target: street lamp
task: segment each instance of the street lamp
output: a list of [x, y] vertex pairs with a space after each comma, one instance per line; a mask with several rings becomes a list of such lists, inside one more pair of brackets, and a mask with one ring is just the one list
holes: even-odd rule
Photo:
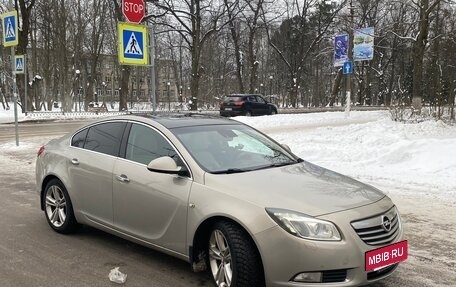
[[78, 102], [79, 110], [81, 113], [81, 96], [83, 92], [83, 88], [84, 87], [80, 86], [78, 92]]
[[169, 112], [171, 110], [170, 105], [170, 82], [167, 82], [167, 90], [168, 104], [168, 108]]
[[260, 83], [260, 95], [262, 92], [262, 90], [264, 95], [263, 84], [263, 83]]
[[[80, 70], [76, 69], [78, 70], [75, 70], [75, 72], [76, 76], [75, 76], [78, 81], [78, 85], [79, 87], [80, 75]], [[76, 111], [78, 111], [79, 110], [80, 112], [80, 100], [79, 89], [78, 92], [78, 105], [76, 107]]]
[[106, 89], [107, 85], [103, 80], [102, 85], [103, 89], [102, 94], [102, 106], [105, 106], [105, 101]]
[[270, 91], [269, 95], [270, 93], [269, 101], [272, 102], [272, 86], [273, 76], [271, 75], [269, 76], [270, 84]]

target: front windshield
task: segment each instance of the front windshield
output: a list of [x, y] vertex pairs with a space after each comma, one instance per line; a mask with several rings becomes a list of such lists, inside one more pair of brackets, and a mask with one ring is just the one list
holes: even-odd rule
[[242, 125], [206, 125], [199, 126], [175, 128], [171, 130], [178, 138], [202, 168], [207, 171], [213, 173], [230, 173], [247, 171], [271, 167], [281, 166], [295, 163], [298, 161], [291, 157], [282, 147], [248, 126]]

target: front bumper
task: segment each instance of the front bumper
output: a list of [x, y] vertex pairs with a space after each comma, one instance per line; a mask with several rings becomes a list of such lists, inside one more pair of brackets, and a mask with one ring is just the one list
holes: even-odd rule
[[[365, 252], [381, 247], [365, 244], [356, 233], [350, 222], [376, 214], [380, 214], [390, 209], [393, 205], [387, 197], [371, 205], [319, 217], [319, 218], [336, 223], [343, 237], [341, 241], [334, 242], [316, 241], [302, 239], [288, 233], [279, 226], [274, 227], [256, 235], [255, 240], [259, 248], [263, 263], [267, 287], [284, 286], [341, 286], [361, 286], [384, 278], [393, 273], [397, 265], [393, 265], [377, 271], [365, 272]], [[296, 275], [303, 272], [322, 272], [330, 277], [334, 276], [340, 279], [332, 283], [303, 283], [291, 281]], [[393, 243], [401, 241], [403, 236], [402, 228]]]

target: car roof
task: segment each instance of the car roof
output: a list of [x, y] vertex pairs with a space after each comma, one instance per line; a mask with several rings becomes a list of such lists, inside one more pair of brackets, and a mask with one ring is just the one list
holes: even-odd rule
[[147, 119], [154, 121], [169, 129], [183, 127], [195, 126], [210, 125], [219, 125], [238, 124], [242, 123], [226, 118], [218, 116], [206, 114], [196, 113], [192, 113], [182, 112], [184, 113], [155, 114], [151, 113], [147, 114], [134, 115], [123, 117], [132, 120], [136, 120], [140, 121], [147, 122]]
[[226, 95], [226, 97], [237, 97], [252, 96], [262, 96], [259, 94], [229, 94], [231, 95]]

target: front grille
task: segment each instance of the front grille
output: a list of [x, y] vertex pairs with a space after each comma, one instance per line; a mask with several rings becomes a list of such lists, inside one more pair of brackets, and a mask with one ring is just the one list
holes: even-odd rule
[[345, 269], [341, 269], [343, 270], [339, 270], [323, 271], [322, 274], [322, 283], [328, 283], [343, 282], [346, 280], [347, 274], [347, 270]]
[[380, 278], [389, 274], [398, 266], [398, 263], [391, 265], [379, 270], [370, 272], [367, 275], [367, 279], [370, 280], [374, 280]]
[[367, 244], [376, 246], [389, 244], [393, 242], [396, 238], [400, 232], [401, 226], [400, 220], [397, 211], [396, 206], [391, 209], [383, 214], [357, 221], [352, 222], [351, 224], [354, 229], [361, 239]]

